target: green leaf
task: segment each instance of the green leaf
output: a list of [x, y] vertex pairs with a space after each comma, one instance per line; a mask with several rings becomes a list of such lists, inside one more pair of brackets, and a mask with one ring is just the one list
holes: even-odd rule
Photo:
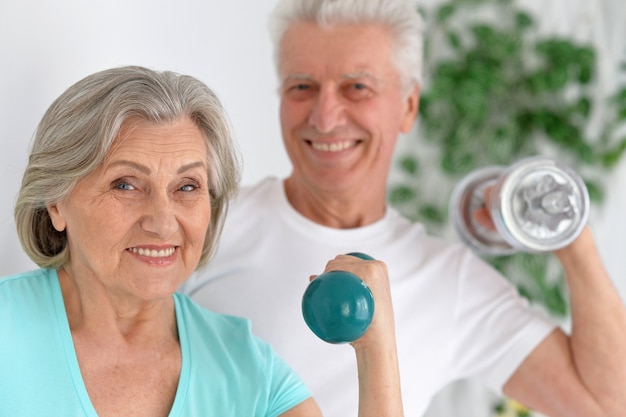
[[595, 51], [592, 47], [588, 46], [584, 46], [576, 49], [575, 52], [575, 57], [573, 57], [573, 60], [583, 67], [594, 67], [596, 59], [596, 55]]
[[524, 30], [533, 26], [534, 25], [534, 21], [530, 14], [523, 12], [517, 12], [515, 15], [515, 24], [517, 29]]
[[448, 4], [444, 4], [437, 9], [436, 14], [436, 22], [440, 24], [444, 23], [455, 13], [456, 9], [456, 5], [449, 3]]
[[545, 286], [544, 278], [545, 278], [548, 261], [548, 257], [545, 255], [529, 254], [525, 253], [521, 253], [517, 256], [519, 257], [519, 261], [523, 269], [529, 273], [540, 286]]
[[576, 153], [581, 163], [590, 164], [594, 163], [595, 156], [594, 151], [591, 145], [585, 142], [581, 139], [575, 148]]
[[461, 45], [460, 37], [459, 36], [456, 32], [452, 31], [448, 31], [446, 32], [448, 43], [453, 49], [458, 50], [460, 49]]
[[495, 32], [494, 27], [487, 25], [483, 24], [479, 24], [472, 27], [471, 30], [476, 38], [478, 42], [484, 45], [490, 45], [494, 38]]
[[388, 199], [393, 204], [400, 204], [411, 201], [415, 200], [416, 196], [415, 191], [411, 188], [405, 185], [396, 186], [391, 188]]
[[442, 210], [437, 206], [429, 204], [422, 206], [419, 211], [419, 215], [420, 217], [436, 224], [443, 224], [447, 220], [445, 215], [444, 215]]
[[619, 141], [619, 142], [614, 148], [608, 151], [602, 155], [602, 164], [604, 167], [609, 169], [615, 167], [619, 163], [623, 156], [626, 149], [626, 136]]
[[589, 179], [585, 179], [584, 181], [589, 194], [590, 201], [597, 203], [601, 203], [605, 197], [603, 188], [600, 184], [595, 181]]
[[413, 175], [417, 173], [419, 165], [417, 159], [411, 156], [406, 156], [401, 158], [398, 165], [403, 172]]
[[534, 110], [526, 109], [522, 109], [516, 118], [517, 123], [519, 130], [529, 136], [540, 124], [540, 117], [538, 112]]
[[617, 105], [621, 107], [626, 107], [626, 88], [623, 88], [618, 91], [614, 96], [611, 101], [615, 103]]
[[538, 95], [545, 92], [549, 90], [547, 78], [543, 72], [539, 72], [528, 75], [523, 82], [523, 86], [528, 88], [529, 92], [533, 95]]
[[526, 299], [530, 301], [534, 301], [537, 299], [531, 295], [529, 291], [522, 286], [518, 286], [517, 289], [520, 295], [521, 296]]
[[582, 85], [587, 85], [592, 81], [593, 77], [594, 71], [592, 66], [582, 66], [579, 71], [578, 80]]
[[471, 171], [476, 168], [476, 164], [474, 156], [472, 154], [462, 151], [458, 152], [452, 151], [454, 152], [446, 152], [442, 158], [441, 165], [444, 172], [454, 177], [455, 176], [463, 175]]
[[501, 400], [494, 404], [493, 411], [498, 414], [500, 414], [506, 411], [505, 407], [504, 400]]
[[587, 118], [589, 117], [591, 110], [591, 100], [587, 97], [582, 96], [584, 97], [579, 98], [572, 110], [575, 113], [577, 113]]
[[563, 294], [563, 291], [560, 286], [551, 286], [543, 291], [544, 298], [544, 302], [549, 311], [554, 315], [562, 317], [566, 316], [568, 312], [568, 303]]
[[554, 92], [555, 91], [562, 90], [567, 84], [569, 80], [569, 74], [567, 68], [562, 66], [558, 66], [551, 68], [545, 74], [545, 85], [548, 91]]

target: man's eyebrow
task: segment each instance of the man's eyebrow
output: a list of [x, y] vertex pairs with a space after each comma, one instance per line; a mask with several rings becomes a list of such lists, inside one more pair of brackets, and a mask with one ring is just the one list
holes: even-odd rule
[[363, 72], [359, 72], [349, 73], [343, 74], [341, 78], [347, 80], [354, 80], [363, 79], [365, 78], [370, 80], [378, 84], [378, 83], [382, 83], [384, 80], [367, 71], [361, 71]]
[[354, 79], [357, 78], [369, 78], [378, 79], [374, 75], [369, 72], [365, 71], [361, 71], [357, 72], [351, 73], [346, 73], [342, 75], [342, 78]]
[[[117, 165], [125, 166], [129, 166], [147, 175], [151, 174], [152, 171], [149, 167], [134, 161], [126, 160], [118, 160], [113, 162], [108, 166], [119, 166]], [[180, 174], [197, 167], [205, 168], [205, 163], [201, 161], [197, 161], [181, 166], [176, 173]]]
[[[356, 72], [342, 74], [341, 78], [369, 78], [378, 79], [375, 75], [368, 71], [360, 71]], [[285, 79], [311, 79], [315, 78], [311, 75], [306, 73], [290, 73], [285, 76]]]
[[303, 73], [293, 73], [287, 75], [283, 78], [283, 82], [287, 81], [298, 80], [305, 80], [309, 81], [314, 79], [311, 75]]
[[[352, 81], [366, 78], [371, 80], [376, 83], [380, 83], [384, 82], [384, 80], [367, 71], [360, 71], [358, 72], [342, 74], [340, 78], [344, 80], [348, 80]], [[282, 83], [293, 81], [315, 81], [314, 77], [308, 74], [304, 73], [293, 73], [285, 76]]]

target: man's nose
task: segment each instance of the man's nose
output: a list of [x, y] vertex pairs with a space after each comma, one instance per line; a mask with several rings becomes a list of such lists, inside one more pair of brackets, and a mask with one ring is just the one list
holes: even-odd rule
[[330, 89], [321, 90], [316, 99], [308, 119], [309, 124], [315, 128], [319, 133], [328, 133], [344, 122], [345, 116], [345, 108], [341, 98], [337, 91]]

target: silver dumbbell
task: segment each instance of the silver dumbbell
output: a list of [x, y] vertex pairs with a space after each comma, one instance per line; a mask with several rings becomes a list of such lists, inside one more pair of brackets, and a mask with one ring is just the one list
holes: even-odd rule
[[[450, 215], [453, 226], [460, 239], [478, 253], [486, 255], [504, 255], [519, 252], [539, 253], [552, 251], [568, 245], [581, 233], [588, 220], [589, 210], [589, 197], [587, 189], [581, 177], [569, 167], [551, 158], [543, 157], [532, 157], [520, 161], [508, 167], [492, 166], [473, 171], [460, 181], [453, 190], [450, 203]], [[496, 231], [492, 230], [477, 222], [473, 213], [482, 206], [490, 212]], [[491, 186], [491, 192], [487, 202], [485, 191]]]

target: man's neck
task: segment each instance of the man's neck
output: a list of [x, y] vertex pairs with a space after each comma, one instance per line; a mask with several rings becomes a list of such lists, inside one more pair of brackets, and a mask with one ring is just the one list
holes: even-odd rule
[[380, 220], [384, 215], [386, 208], [385, 193], [375, 193], [372, 186], [367, 191], [351, 190], [321, 190], [298, 183], [293, 177], [286, 178], [283, 184], [287, 198], [292, 207], [302, 215], [314, 222], [331, 228], [346, 229], [366, 226]]

